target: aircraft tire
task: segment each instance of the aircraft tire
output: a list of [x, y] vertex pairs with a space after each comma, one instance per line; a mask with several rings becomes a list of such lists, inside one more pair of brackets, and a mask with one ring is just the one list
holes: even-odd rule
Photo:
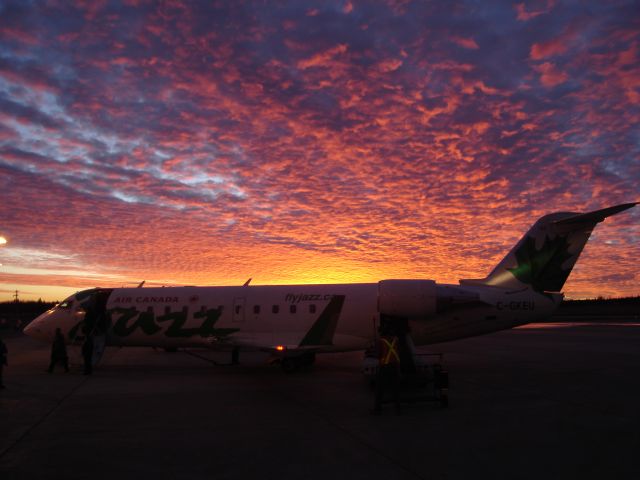
[[286, 357], [282, 359], [281, 365], [284, 372], [288, 374], [296, 372], [299, 368], [300, 366], [300, 362], [298, 358], [290, 357]]
[[448, 392], [442, 392], [441, 390], [440, 395], [440, 406], [443, 408], [447, 408], [449, 404]]
[[300, 357], [300, 363], [303, 367], [308, 368], [312, 366], [315, 362], [316, 357], [314, 353], [306, 353]]

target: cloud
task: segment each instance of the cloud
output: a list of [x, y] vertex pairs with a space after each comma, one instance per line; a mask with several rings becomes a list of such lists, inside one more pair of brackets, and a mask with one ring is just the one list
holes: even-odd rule
[[302, 70], [305, 70], [312, 67], [329, 67], [334, 57], [347, 52], [348, 46], [344, 44], [340, 44], [325, 51], [316, 54], [309, 58], [301, 60], [297, 63], [297, 67]]
[[[119, 285], [146, 280], [163, 284], [241, 284], [251, 275], [256, 283], [375, 281], [385, 278], [432, 278], [449, 282], [486, 275], [536, 217], [555, 210], [586, 210], [635, 199], [640, 171], [634, 125], [638, 125], [638, 40], [631, 6], [615, 8], [593, 3], [597, 14], [589, 22], [566, 6], [545, 3], [516, 7], [517, 15], [483, 3], [472, 16], [447, 4], [341, 2], [313, 9], [301, 5], [141, 3], [105, 3], [73, 7], [53, 4], [11, 9], [11, 28], [0, 46], [0, 214], [2, 231], [16, 248], [62, 256], [54, 260], [23, 255], [0, 259], [12, 272], [5, 271], [4, 283], [60, 282], [70, 285]], [[619, 279], [602, 286], [599, 274], [613, 250], [596, 240], [567, 291], [633, 293], [633, 284]], [[626, 255], [617, 265], [621, 275], [634, 276], [638, 218], [631, 212], [623, 230], [602, 225], [602, 237], [625, 246]]]
[[474, 39], [470, 38], [456, 37], [452, 37], [452, 42], [464, 48], [472, 50], [477, 50], [479, 47], [475, 41]]
[[540, 73], [540, 82], [546, 87], [554, 87], [567, 81], [569, 77], [567, 73], [558, 70], [555, 65], [549, 62], [545, 62], [541, 64], [534, 66], [535, 70]]
[[538, 10], [531, 10], [527, 11], [527, 6], [523, 3], [516, 4], [514, 7], [517, 13], [517, 20], [526, 22], [539, 16], [548, 13], [553, 7], [556, 1], [552, 0], [547, 0], [546, 5]]

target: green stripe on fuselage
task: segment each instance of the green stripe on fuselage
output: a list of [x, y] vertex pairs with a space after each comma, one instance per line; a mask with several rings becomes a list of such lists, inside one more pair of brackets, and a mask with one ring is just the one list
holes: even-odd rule
[[345, 299], [345, 295], [335, 295], [311, 327], [299, 345], [300, 347], [307, 346], [324, 346], [333, 344], [333, 338], [337, 325], [339, 316]]

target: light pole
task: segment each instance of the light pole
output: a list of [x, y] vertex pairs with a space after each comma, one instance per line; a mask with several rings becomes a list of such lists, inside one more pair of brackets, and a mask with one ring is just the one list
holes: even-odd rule
[[[7, 241], [5, 237], [1, 236], [0, 237], [0, 247], [1, 247], [7, 244]], [[0, 266], [2, 266], [2, 263], [0, 263]]]
[[[1, 247], [7, 244], [7, 241], [5, 237], [1, 236], [0, 237], [0, 247]], [[0, 263], [0, 268], [2, 265], [2, 263]], [[17, 297], [17, 290], [16, 292], [16, 299]]]

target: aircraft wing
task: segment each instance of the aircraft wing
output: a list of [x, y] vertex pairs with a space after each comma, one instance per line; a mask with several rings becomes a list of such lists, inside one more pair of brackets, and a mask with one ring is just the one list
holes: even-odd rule
[[240, 331], [232, 334], [225, 338], [223, 342], [214, 342], [218, 345], [225, 345], [257, 349], [266, 351], [281, 352], [286, 350], [290, 353], [294, 351], [317, 351], [332, 345], [338, 321], [345, 299], [345, 295], [335, 295], [329, 302], [308, 330], [297, 343], [286, 341], [279, 342], [278, 338], [272, 332], [258, 333], [253, 332], [246, 334]]

